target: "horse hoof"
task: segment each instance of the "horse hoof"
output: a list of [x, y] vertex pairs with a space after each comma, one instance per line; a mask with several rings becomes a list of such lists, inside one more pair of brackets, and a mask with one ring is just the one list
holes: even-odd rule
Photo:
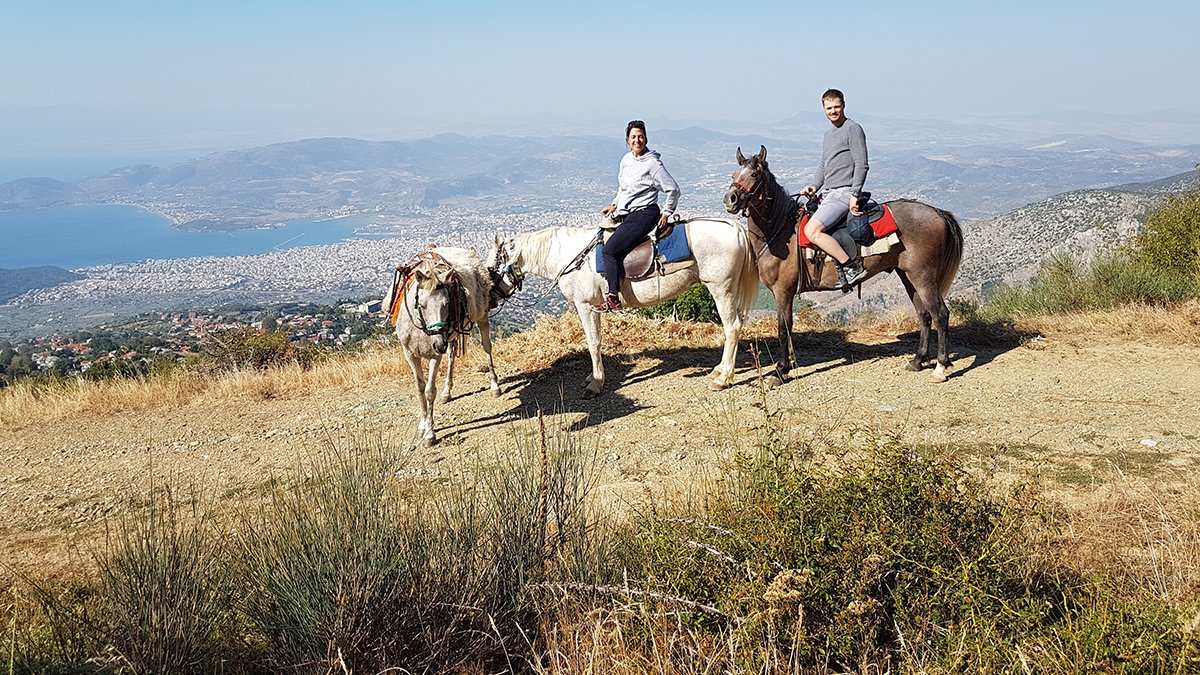
[[439, 403], [443, 404], [447, 403], [451, 401], [451, 395], [446, 394], [439, 396], [438, 401]]
[[423, 443], [424, 447], [429, 448], [436, 444], [437, 440], [436, 438], [423, 438]]
[[923, 362], [915, 360], [908, 362], [905, 368], [907, 371], [914, 372], [919, 372], [923, 370], [924, 366]]
[[783, 384], [783, 380], [775, 375], [770, 375], [765, 378], [764, 381], [765, 384], [768, 389], [775, 389]]
[[932, 383], [938, 384], [946, 382], [948, 378], [946, 372], [946, 367], [939, 365], [935, 369], [929, 376], [929, 381]]
[[708, 389], [711, 391], [722, 391], [726, 389], [728, 385], [719, 381], [713, 380], [708, 383]]
[[599, 392], [594, 391], [590, 389], [585, 389], [583, 395], [583, 399], [592, 399], [597, 397], [600, 395]]
[[496, 387], [491, 389], [491, 394], [492, 392], [493, 397], [499, 398], [501, 395], [501, 391], [499, 387]]

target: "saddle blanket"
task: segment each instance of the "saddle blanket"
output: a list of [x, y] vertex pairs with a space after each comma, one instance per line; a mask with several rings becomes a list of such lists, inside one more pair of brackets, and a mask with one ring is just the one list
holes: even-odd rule
[[[674, 225], [667, 237], [657, 242], [657, 263], [670, 263], [691, 260], [692, 254], [686, 231], [686, 221], [680, 221]], [[603, 243], [596, 246], [595, 264], [597, 271], [602, 274], [605, 272], [602, 255], [603, 251]]]
[[[872, 244], [868, 246], [860, 246], [859, 255], [864, 258], [876, 255], [887, 253], [892, 247], [901, 241], [895, 231], [884, 237], [878, 239]], [[815, 247], [808, 247], [803, 249], [806, 260], [811, 260], [815, 258], [818, 252]]]
[[[877, 241], [885, 238], [890, 234], [896, 232], [898, 228], [891, 211], [890, 207], [885, 204], [880, 204], [880, 215], [876, 218], [874, 213], [869, 213], [870, 219], [870, 225], [876, 236]], [[810, 216], [806, 214], [801, 221], [798, 234], [799, 246], [812, 248], [812, 244], [804, 232], [804, 225]], [[864, 250], [863, 255], [867, 255]]]

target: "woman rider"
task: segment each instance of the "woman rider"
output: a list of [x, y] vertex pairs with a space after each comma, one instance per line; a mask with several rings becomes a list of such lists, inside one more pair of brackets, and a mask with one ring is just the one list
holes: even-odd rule
[[[613, 201], [601, 210], [602, 215], [611, 217], [620, 223], [605, 243], [603, 249], [603, 263], [607, 278], [608, 290], [603, 303], [593, 308], [598, 312], [621, 311], [619, 293], [624, 273], [623, 258], [655, 228], [663, 228], [677, 207], [680, 195], [679, 187], [664, 167], [658, 152], [648, 149], [645, 124], [642, 120], [632, 120], [626, 126], [626, 142], [630, 149], [621, 160], [618, 177], [618, 191]], [[665, 204], [661, 211], [657, 202], [659, 191], [666, 194]]]

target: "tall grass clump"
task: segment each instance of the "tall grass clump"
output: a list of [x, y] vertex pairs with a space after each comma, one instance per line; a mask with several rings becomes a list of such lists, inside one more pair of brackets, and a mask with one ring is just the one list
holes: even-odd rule
[[407, 672], [440, 672], [473, 666], [495, 671], [528, 661], [537, 616], [528, 591], [530, 584], [573, 576], [578, 570], [599, 566], [588, 558], [604, 550], [595, 544], [600, 532], [596, 514], [586, 504], [589, 489], [587, 456], [560, 434], [541, 453], [524, 446], [504, 461], [478, 470], [475, 484], [423, 485], [408, 477], [397, 453], [384, 448], [333, 457], [310, 479], [273, 492], [261, 511], [245, 523], [238, 547], [236, 573], [247, 589], [242, 612], [250, 635], [270, 670], [306, 671], [329, 668], [367, 673], [399, 668]]
[[30, 594], [38, 611], [27, 615], [27, 629], [21, 640], [22, 668], [32, 672], [67, 672], [210, 673], [223, 659], [238, 651], [232, 634], [231, 589], [223, 552], [208, 516], [201, 512], [194, 497], [181, 505], [168, 490], [148, 496], [146, 510], [121, 516], [110, 526], [103, 550], [94, 555], [95, 576], [48, 582], [27, 580]]
[[621, 599], [604, 621], [591, 628], [631, 662], [673, 664], [666, 672], [864, 672], [873, 668], [903, 672], [1112, 672], [1174, 672], [1185, 642], [1172, 608], [1153, 597], [1111, 597], [1100, 582], [1069, 564], [1058, 549], [1061, 518], [1028, 486], [994, 495], [987, 482], [957, 467], [941, 449], [917, 447], [881, 437], [855, 452], [833, 456], [765, 440], [760, 449], [743, 457], [702, 509], [657, 511], [630, 529], [623, 584], [606, 592]]

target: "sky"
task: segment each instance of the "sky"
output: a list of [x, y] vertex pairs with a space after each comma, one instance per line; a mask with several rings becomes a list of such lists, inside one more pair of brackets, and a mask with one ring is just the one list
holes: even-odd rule
[[1079, 111], [1139, 116], [1170, 110], [1200, 114], [1200, 39], [1200, 3], [1192, 1], [998, 2], [807, 2], [800, 0], [599, 2], [457, 1], [320, 2], [261, 0], [182, 2], [6, 0], [0, 8], [0, 163], [48, 163], [58, 158], [191, 156], [199, 150], [230, 149], [317, 136], [347, 136], [377, 140], [416, 138], [444, 131], [473, 134], [582, 131], [619, 134], [630, 117], [677, 127], [698, 120], [764, 124], [820, 109], [820, 92], [835, 86], [846, 92], [847, 111], [886, 117], [955, 120]]

